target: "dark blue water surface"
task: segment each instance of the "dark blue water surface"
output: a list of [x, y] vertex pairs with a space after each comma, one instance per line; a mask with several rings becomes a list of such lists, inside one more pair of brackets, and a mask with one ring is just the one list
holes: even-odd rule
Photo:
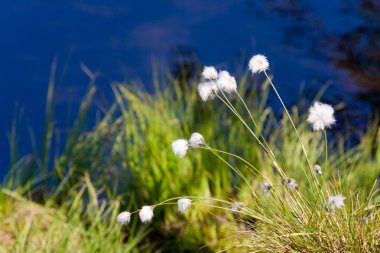
[[[325, 84], [331, 84], [323, 100], [333, 104], [346, 103], [353, 118], [365, 122], [370, 112], [378, 106], [380, 67], [380, 5], [378, 0], [330, 0], [326, 1], [300, 0], [195, 0], [130, 1], [112, 0], [105, 1], [43, 0], [0, 0], [0, 113], [0, 162], [2, 169], [7, 167], [9, 159], [8, 139], [6, 133], [10, 131], [15, 108], [22, 112], [25, 125], [33, 127], [38, 145], [43, 134], [44, 111], [51, 64], [56, 56], [57, 64], [55, 103], [57, 108], [56, 125], [64, 129], [70, 107], [74, 112], [88, 86], [89, 79], [82, 69], [87, 68], [92, 71], [101, 73], [96, 82], [100, 89], [109, 87], [110, 80], [132, 80], [140, 83], [150, 90], [153, 64], [172, 70], [179, 66], [178, 56], [185, 58], [195, 54], [200, 64], [213, 65], [236, 73], [242, 63], [244, 68], [250, 56], [257, 53], [263, 53], [269, 57], [271, 69], [280, 92], [289, 104], [295, 101], [301, 85], [320, 87]], [[24, 153], [30, 146], [29, 137], [21, 140], [19, 148]]]

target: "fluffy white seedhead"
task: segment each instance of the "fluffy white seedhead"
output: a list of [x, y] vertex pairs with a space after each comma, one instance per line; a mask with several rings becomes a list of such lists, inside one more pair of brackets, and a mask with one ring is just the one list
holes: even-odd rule
[[235, 203], [232, 205], [231, 205], [230, 209], [235, 212], [240, 211], [238, 210], [242, 210], [240, 209], [246, 205], [242, 202], [237, 202]]
[[172, 149], [172, 152], [176, 155], [182, 158], [183, 157], [185, 156], [187, 151], [189, 147], [189, 142], [187, 140], [183, 139], [180, 139], [173, 141], [171, 145]]
[[139, 217], [142, 223], [148, 223], [152, 220], [153, 216], [153, 207], [151, 206], [143, 206], [140, 211], [139, 213]]
[[189, 209], [191, 205], [192, 201], [192, 200], [186, 198], [182, 198], [177, 201], [178, 207], [178, 211], [181, 213], [183, 213]]
[[190, 143], [188, 144], [192, 147], [204, 146], [205, 145], [205, 141], [202, 135], [196, 132], [192, 134], [191, 137], [188, 142]]
[[311, 108], [310, 106], [309, 113], [307, 120], [312, 126], [314, 131], [325, 130], [326, 128], [330, 128], [336, 121], [334, 115], [334, 110], [332, 106], [319, 102], [315, 102]]
[[226, 71], [222, 71], [219, 73], [219, 77], [217, 81], [217, 87], [224, 92], [229, 93], [236, 91], [237, 87], [237, 83], [234, 77], [229, 74], [230, 73]]
[[211, 80], [216, 81], [218, 78], [218, 73], [216, 69], [214, 67], [210, 66], [205, 66], [201, 75], [202, 75], [202, 77], [206, 80]]
[[265, 71], [269, 68], [269, 63], [267, 59], [264, 55], [258, 54], [252, 57], [249, 62], [249, 68], [253, 74], [258, 73]]
[[260, 185], [260, 190], [266, 195], [268, 195], [270, 193], [271, 187], [269, 183], [265, 182], [261, 182]]
[[216, 95], [217, 91], [217, 87], [216, 82], [212, 81], [206, 81], [208, 82], [203, 82], [198, 84], [198, 92], [200, 96], [203, 101], [206, 101], [210, 99], [214, 99]]
[[322, 168], [320, 166], [316, 164], [313, 169], [317, 174], [322, 175]]
[[289, 188], [297, 190], [295, 189], [298, 189], [298, 185], [296, 181], [294, 179], [290, 178], [287, 180], [287, 186], [288, 184]]
[[334, 210], [335, 209], [344, 207], [344, 201], [345, 197], [340, 194], [335, 196], [330, 196], [327, 201], [327, 205], [330, 210]]
[[121, 224], [121, 225], [125, 225], [129, 224], [131, 217], [131, 213], [127, 211], [125, 211], [118, 214], [117, 218], [117, 222]]

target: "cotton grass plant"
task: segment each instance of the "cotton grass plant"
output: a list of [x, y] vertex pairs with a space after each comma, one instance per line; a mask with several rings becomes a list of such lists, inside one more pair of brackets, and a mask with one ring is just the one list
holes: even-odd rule
[[[298, 104], [287, 109], [305, 148], [311, 167], [307, 162], [303, 149], [285, 110], [279, 114], [267, 105], [269, 91], [273, 92], [268, 65], [259, 64], [270, 78], [266, 77], [264, 71], [253, 74], [242, 73], [230, 86], [230, 93], [218, 91], [219, 72], [211, 66], [199, 80], [154, 79], [156, 90], [153, 95], [132, 84], [112, 83], [116, 101], [108, 110], [100, 109], [94, 126], [90, 128], [86, 120], [97, 94], [96, 87], [91, 86], [81, 106], [74, 124], [63, 138], [54, 123], [54, 113], [48, 114], [42, 154], [37, 149], [24, 156], [14, 153], [10, 173], [4, 181], [0, 195], [0, 252], [190, 252], [194, 251], [211, 252], [226, 250], [230, 252], [282, 251], [321, 252], [338, 251], [369, 252], [377, 249], [379, 220], [378, 204], [380, 200], [378, 192], [379, 185], [374, 183], [380, 172], [380, 138], [377, 121], [370, 125], [366, 133], [359, 132], [360, 144], [352, 146], [345, 135], [352, 134], [352, 130], [330, 134], [330, 143], [325, 142], [325, 130], [313, 131], [313, 126], [307, 121], [310, 104], [301, 98]], [[182, 137], [187, 151], [182, 158], [172, 153], [171, 143]], [[141, 222], [139, 214], [143, 206], [152, 207], [153, 215], [146, 224]], [[202, 103], [197, 84], [211, 82], [212, 86], [204, 85], [207, 101]], [[47, 106], [50, 113], [54, 97], [50, 86]], [[16, 131], [12, 131], [10, 142], [16, 148]], [[54, 159], [48, 162], [49, 154], [54, 154]], [[314, 101], [322, 100], [319, 92]], [[264, 76], [263, 83], [254, 81]], [[329, 149], [326, 157], [326, 143]]]
[[[341, 183], [342, 178], [325, 177], [321, 166], [311, 163], [308, 153], [316, 151], [306, 149], [302, 136], [271, 79], [268, 74], [269, 63], [266, 57], [262, 55], [254, 55], [248, 63], [251, 74], [264, 74], [283, 107], [285, 114], [291, 125], [298, 143], [302, 151], [302, 156], [295, 159], [299, 161], [298, 170], [293, 170], [301, 181], [301, 185], [288, 173], [289, 169], [284, 166], [285, 162], [277, 157], [276, 147], [269, 143], [244, 99], [239, 93], [236, 79], [224, 70], [219, 72], [212, 66], [205, 67], [201, 75], [201, 81], [198, 86], [198, 93], [203, 102], [208, 102], [217, 98], [239, 121], [253, 138], [246, 141], [261, 149], [267, 168], [259, 169], [250, 160], [233, 153], [215, 148], [199, 133], [193, 133], [189, 139], [177, 139], [171, 143], [172, 153], [183, 159], [192, 148], [208, 151], [225, 164], [225, 169], [229, 169], [236, 175], [241, 178], [249, 192], [248, 202], [233, 202], [217, 198], [191, 196], [171, 198], [153, 206], [143, 206], [138, 212], [142, 223], [151, 222], [155, 208], [177, 203], [179, 212], [183, 213], [191, 207], [195, 208], [205, 206], [223, 210], [234, 214], [239, 229], [239, 222], [245, 224], [244, 229], [230, 234], [235, 243], [228, 250], [247, 250], [251, 252], [335, 252], [339, 251], [348, 252], [375, 252], [380, 250], [379, 212], [372, 199], [374, 191], [369, 192], [364, 201], [351, 189], [343, 187]], [[324, 171], [334, 170], [329, 162], [327, 136], [326, 131], [336, 123], [333, 107], [317, 101], [310, 107], [307, 121], [314, 131], [324, 131], [325, 153]], [[238, 167], [226, 157], [231, 157], [242, 162], [245, 166]], [[237, 107], [231, 97], [236, 97], [243, 106], [243, 110]], [[258, 178], [262, 183], [255, 185]], [[370, 212], [372, 218], [366, 218]], [[243, 170], [248, 171], [250, 175], [248, 176]], [[122, 220], [121, 224], [126, 225]]]

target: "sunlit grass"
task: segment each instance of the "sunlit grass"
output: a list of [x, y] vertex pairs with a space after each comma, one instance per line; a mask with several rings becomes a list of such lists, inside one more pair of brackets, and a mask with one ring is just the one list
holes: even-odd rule
[[[132, 85], [112, 84], [116, 102], [100, 119], [90, 131], [82, 127], [86, 122], [86, 114], [96, 90], [93, 86], [83, 102], [70, 135], [66, 136], [65, 149], [54, 157], [52, 168], [47, 173], [46, 166], [49, 162], [46, 149], [54, 147], [52, 124], [47, 124], [44, 148], [41, 154], [33, 154], [36, 160], [25, 167], [28, 156], [18, 158], [5, 182], [1, 197], [1, 233], [5, 233], [11, 243], [0, 242], [3, 251], [31, 252], [40, 249], [50, 252], [124, 252], [133, 249], [137, 252], [148, 252], [157, 250], [178, 252], [188, 250], [214, 251], [229, 248], [241, 251], [238, 247], [276, 252], [296, 249], [307, 252], [325, 249], [361, 251], [365, 241], [370, 250], [380, 240], [374, 236], [380, 221], [376, 205], [379, 201], [378, 186], [375, 181], [380, 172], [380, 155], [378, 130], [376, 125], [363, 135], [358, 146], [347, 149], [344, 137], [335, 136], [330, 142], [329, 159], [325, 163], [325, 144], [323, 134], [312, 132], [306, 124], [305, 107], [293, 107], [289, 111], [307, 151], [310, 164], [321, 164], [324, 169], [321, 181], [326, 183], [331, 191], [339, 192], [350, 198], [346, 209], [338, 211], [332, 223], [329, 214], [321, 211], [316, 213], [313, 207], [323, 204], [309, 189], [311, 180], [302, 149], [287, 116], [277, 115], [267, 104], [270, 84], [266, 82], [255, 87], [244, 75], [238, 86], [256, 122], [255, 134], [262, 133], [285, 173], [296, 180], [301, 190], [288, 195], [282, 188], [283, 183], [274, 172], [273, 162], [269, 159], [242, 124], [221, 102], [201, 103], [196, 91], [196, 82], [169, 80], [152, 95]], [[219, 198], [230, 202], [241, 201], [248, 204], [240, 216], [225, 210], [209, 207], [214, 204], [195, 200], [193, 211], [181, 216], [172, 205], [157, 208], [152, 224], [142, 226], [134, 216], [130, 225], [122, 228], [115, 223], [118, 212], [125, 210], [136, 210], [145, 204], [152, 205], [176, 196], [193, 196]], [[223, 162], [206, 149], [189, 151], [185, 158], [179, 159], [173, 155], [170, 149], [171, 142], [178, 138], [188, 138], [194, 131], [202, 133], [210, 147], [244, 157], [261, 174], [255, 173], [241, 160], [227, 154], [219, 154], [228, 162], [238, 168], [249, 182], [249, 185]], [[275, 191], [269, 196], [260, 195], [259, 185], [265, 177], [273, 183]], [[239, 112], [245, 111], [245, 105], [237, 98], [229, 98]], [[42, 195], [39, 205], [29, 200], [37, 193]], [[261, 202], [252, 201], [252, 190], [256, 193]], [[242, 116], [248, 123], [251, 116], [243, 112]], [[346, 249], [343, 245], [357, 245], [358, 248]], [[52, 96], [49, 92], [48, 106], [51, 106]], [[48, 122], [54, 119], [52, 114], [48, 113]], [[304, 196], [301, 204], [298, 193]], [[25, 214], [24, 209], [32, 211]], [[335, 249], [335, 245], [343, 246]]]

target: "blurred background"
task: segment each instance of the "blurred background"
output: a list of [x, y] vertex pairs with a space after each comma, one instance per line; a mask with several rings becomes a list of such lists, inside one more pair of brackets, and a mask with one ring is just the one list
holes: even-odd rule
[[106, 107], [112, 97], [109, 84], [114, 80], [122, 82], [134, 82], [152, 93], [154, 70], [165, 71], [176, 77], [190, 78], [205, 65], [213, 65], [220, 69], [226, 69], [239, 76], [245, 73], [249, 57], [259, 52], [269, 57], [270, 68], [280, 92], [288, 105], [296, 103], [301, 93], [312, 98], [318, 90], [328, 85], [322, 101], [334, 104], [345, 103], [344, 112], [358, 128], [364, 127], [368, 119], [380, 106], [380, 0], [335, 0], [323, 1], [301, 0], [193, 0], [131, 1], [111, 0], [107, 1], [41, 0], [0, 0], [0, 83], [1, 87], [0, 98], [0, 177], [4, 175], [9, 161], [9, 136], [14, 118], [21, 118], [26, 125], [19, 149], [28, 149], [43, 133], [46, 98], [51, 70], [56, 64], [55, 91], [54, 101], [56, 109], [55, 126], [63, 131], [70, 123], [90, 83], [96, 78], [96, 84], [102, 92], [93, 106]]

